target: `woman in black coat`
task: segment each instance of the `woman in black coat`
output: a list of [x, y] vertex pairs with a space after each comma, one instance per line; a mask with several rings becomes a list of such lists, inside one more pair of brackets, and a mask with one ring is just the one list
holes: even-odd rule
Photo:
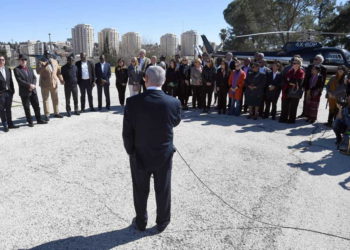
[[188, 100], [191, 93], [190, 84], [190, 78], [191, 70], [190, 66], [186, 57], [184, 57], [181, 62], [179, 68], [179, 90], [178, 94], [183, 110], [188, 110]]
[[216, 74], [216, 85], [218, 97], [218, 114], [224, 114], [226, 113], [227, 103], [228, 85], [229, 73], [228, 64], [224, 61], [222, 61], [218, 70]]
[[213, 59], [208, 58], [202, 72], [203, 92], [203, 100], [202, 102], [204, 106], [203, 112], [207, 112], [209, 113], [212, 100], [213, 90], [214, 92], [214, 86], [216, 75], [216, 68], [215, 70]]
[[125, 100], [125, 94], [128, 78], [128, 71], [126, 65], [125, 67], [125, 62], [123, 59], [119, 59], [117, 64], [118, 64], [116, 68], [115, 67], [116, 81], [116, 85], [118, 92], [119, 101], [121, 106], [124, 106]]
[[169, 67], [166, 71], [165, 91], [167, 94], [172, 96], [175, 97], [177, 96], [179, 81], [179, 73], [177, 69], [176, 71], [176, 62], [173, 58], [170, 62]]

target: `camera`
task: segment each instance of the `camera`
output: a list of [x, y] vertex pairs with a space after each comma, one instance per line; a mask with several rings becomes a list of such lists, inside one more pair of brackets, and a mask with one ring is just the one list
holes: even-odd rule
[[343, 108], [347, 106], [348, 105], [348, 101], [347, 97], [344, 96], [342, 97], [337, 98], [337, 103]]

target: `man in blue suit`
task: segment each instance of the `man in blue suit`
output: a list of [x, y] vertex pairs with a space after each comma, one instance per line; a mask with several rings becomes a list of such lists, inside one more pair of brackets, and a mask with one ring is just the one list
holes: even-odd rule
[[138, 230], [144, 231], [146, 227], [148, 218], [147, 211], [147, 201], [149, 193], [150, 178], [153, 174], [157, 208], [157, 228], [159, 232], [164, 231], [170, 221], [171, 193], [171, 181], [172, 159], [175, 149], [173, 142], [173, 128], [179, 124], [181, 120], [181, 104], [179, 100], [167, 95], [162, 91], [161, 87], [165, 81], [165, 70], [158, 66], [152, 66], [147, 69], [145, 76], [145, 84], [147, 91], [141, 94], [128, 98], [126, 104], [124, 115], [123, 128], [123, 136], [124, 146], [130, 158], [130, 162], [133, 186], [133, 193], [136, 216], [133, 222]]
[[96, 64], [95, 65], [95, 71], [97, 87], [98, 97], [98, 109], [101, 110], [102, 108], [102, 90], [104, 90], [104, 92], [106, 100], [106, 107], [109, 111], [110, 109], [110, 91], [109, 93], [110, 82], [109, 80], [111, 76], [111, 71], [110, 64], [105, 61], [105, 56], [101, 54], [100, 58], [100, 62]]

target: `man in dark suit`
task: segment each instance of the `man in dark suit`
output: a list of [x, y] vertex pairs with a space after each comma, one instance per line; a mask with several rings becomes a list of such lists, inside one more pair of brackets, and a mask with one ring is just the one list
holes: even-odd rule
[[78, 110], [78, 89], [77, 85], [78, 81], [78, 71], [76, 65], [74, 65], [74, 55], [69, 55], [67, 58], [67, 64], [62, 67], [61, 72], [62, 75], [64, 80], [64, 89], [65, 93], [66, 105], [67, 116], [71, 118], [71, 108], [70, 103], [71, 95], [73, 96], [74, 106], [74, 114], [76, 115], [80, 115], [79, 111]]
[[136, 216], [133, 222], [137, 228], [142, 231], [146, 228], [148, 216], [147, 213], [147, 201], [149, 192], [150, 178], [153, 174], [157, 208], [157, 217], [156, 221], [158, 231], [161, 232], [166, 228], [170, 221], [171, 193], [171, 180], [172, 158], [175, 151], [173, 143], [173, 128], [179, 124], [181, 120], [181, 103], [176, 99], [166, 94], [160, 89], [165, 80], [165, 70], [158, 66], [152, 66], [147, 69], [145, 77], [145, 83], [147, 91], [141, 94], [128, 98], [126, 103], [123, 126], [123, 134], [124, 146], [130, 158], [130, 162], [133, 186], [133, 193]]
[[104, 90], [104, 92], [106, 100], [106, 107], [109, 111], [110, 107], [110, 94], [109, 90], [110, 86], [110, 82], [109, 80], [111, 76], [111, 69], [110, 64], [105, 61], [105, 56], [101, 54], [100, 58], [100, 62], [96, 64], [95, 65], [96, 81], [97, 85], [98, 99], [98, 109], [101, 110], [102, 108], [102, 90]]
[[75, 63], [78, 69], [78, 84], [80, 89], [81, 97], [81, 112], [85, 112], [85, 100], [86, 94], [87, 92], [90, 111], [95, 111], [95, 110], [93, 106], [93, 101], [92, 90], [94, 86], [95, 78], [94, 66], [92, 62], [88, 61], [86, 57], [86, 53], [80, 53], [80, 56], [81, 60]]
[[13, 96], [15, 92], [12, 77], [11, 70], [7, 67], [5, 65], [5, 57], [1, 55], [0, 56], [0, 116], [3, 127], [5, 132], [9, 132], [9, 129], [18, 128], [18, 126], [13, 125], [11, 109]]
[[19, 65], [14, 69], [14, 73], [19, 86], [19, 94], [21, 98], [25, 113], [29, 128], [30, 127], [34, 127], [33, 123], [30, 110], [30, 103], [34, 110], [36, 119], [38, 124], [46, 124], [47, 122], [42, 120], [40, 110], [39, 102], [36, 90], [36, 83], [37, 79], [31, 67], [27, 67], [27, 57], [24, 55], [19, 55]]

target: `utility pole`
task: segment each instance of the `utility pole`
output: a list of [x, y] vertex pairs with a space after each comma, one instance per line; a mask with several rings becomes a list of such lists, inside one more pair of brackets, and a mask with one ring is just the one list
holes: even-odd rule
[[51, 41], [51, 33], [47, 34], [49, 35], [49, 48], [50, 52], [52, 52]]

